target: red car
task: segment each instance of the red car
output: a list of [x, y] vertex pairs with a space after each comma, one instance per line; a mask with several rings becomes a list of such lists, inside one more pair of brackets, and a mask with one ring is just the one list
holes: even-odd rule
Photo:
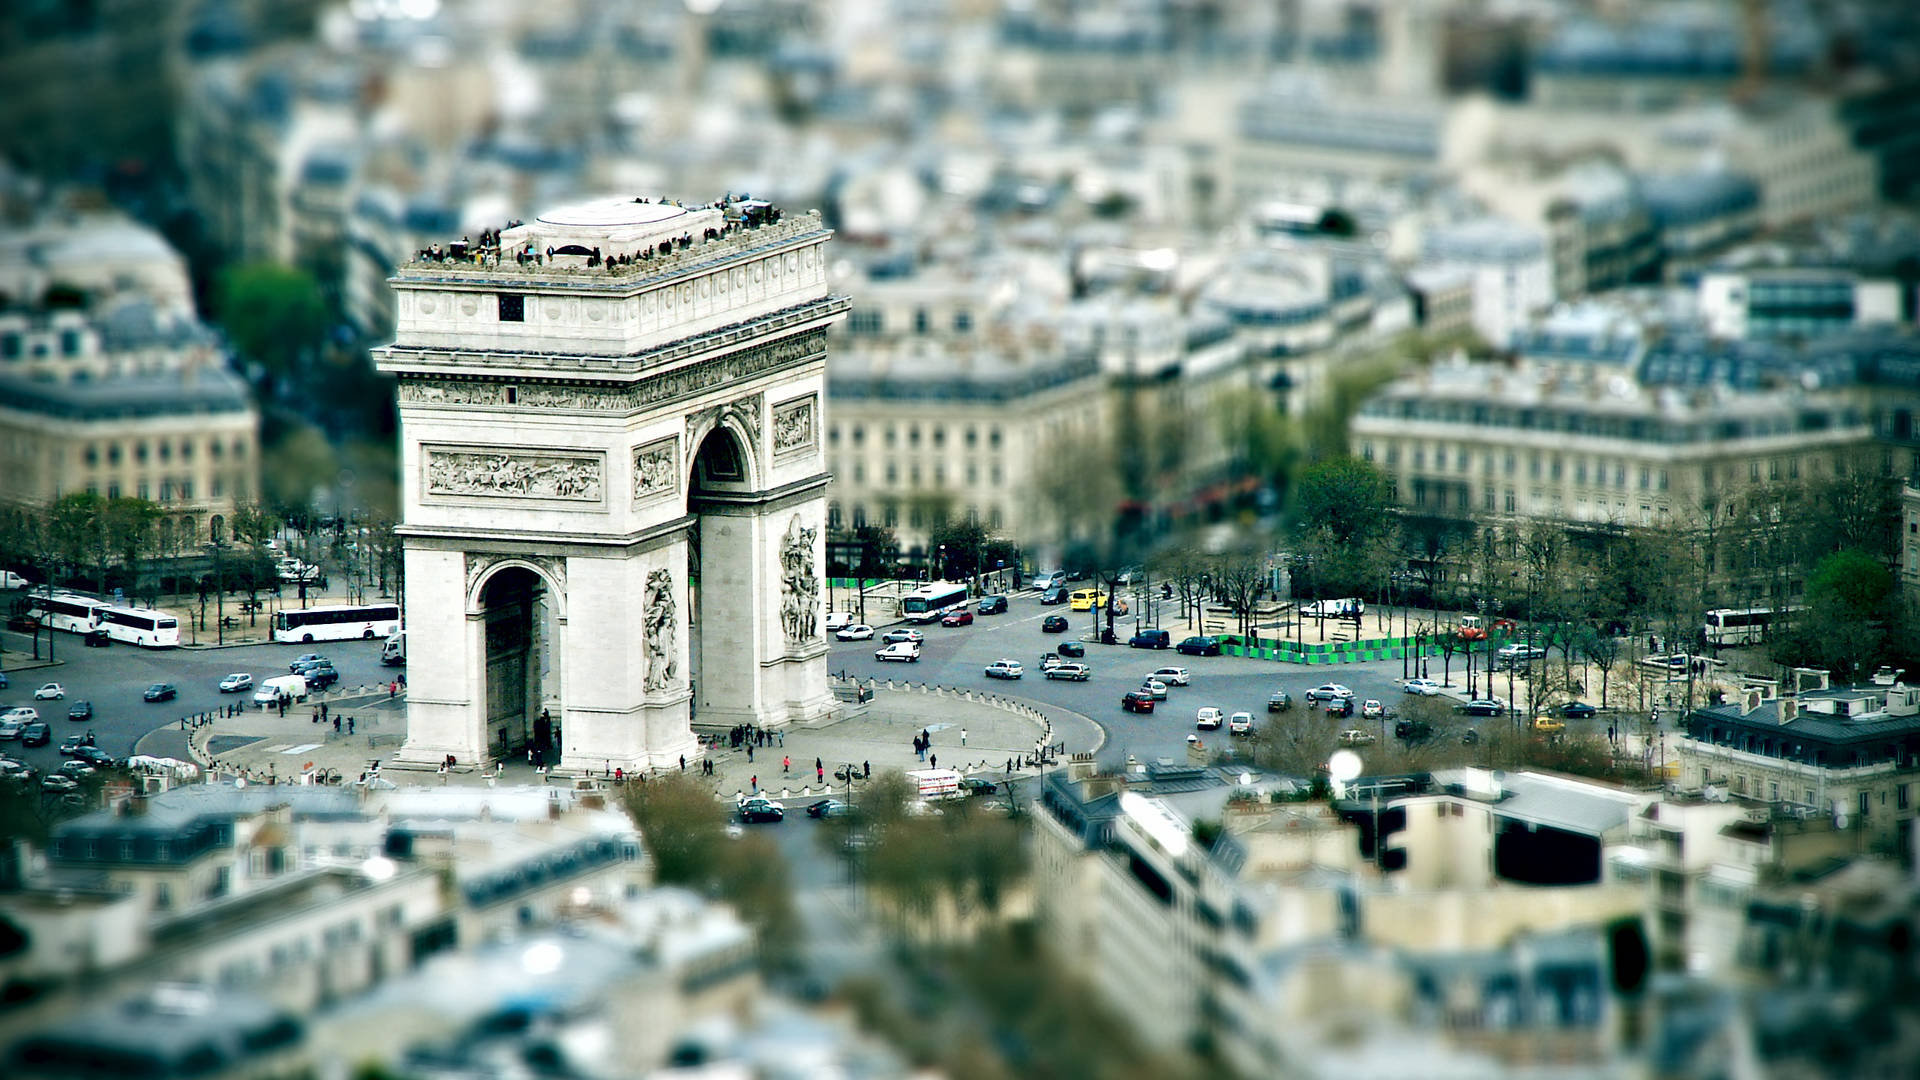
[[943, 626], [948, 627], [966, 626], [974, 623], [975, 619], [974, 613], [968, 609], [961, 609], [949, 613], [942, 618], [941, 622]]
[[1122, 700], [1122, 708], [1127, 711], [1141, 713], [1153, 713], [1155, 705], [1155, 700], [1150, 692], [1143, 690], [1137, 690], [1126, 693]]

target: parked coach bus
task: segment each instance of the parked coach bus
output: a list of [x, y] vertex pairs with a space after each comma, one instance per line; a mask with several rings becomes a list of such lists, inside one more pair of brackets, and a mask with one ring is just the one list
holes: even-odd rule
[[1760, 608], [1711, 610], [1706, 613], [1704, 631], [1706, 642], [1716, 646], [1733, 646], [1757, 643], [1770, 637], [1776, 625], [1788, 621], [1803, 611], [1803, 607], [1794, 606], [1783, 609]]
[[175, 617], [156, 610], [112, 606], [102, 609], [96, 616], [96, 627], [112, 639], [149, 648], [173, 648], [179, 645], [178, 621]]
[[299, 610], [284, 610], [275, 614], [273, 622], [273, 640], [280, 642], [309, 642], [329, 640], [389, 638], [399, 629], [400, 613], [396, 604], [318, 607]]

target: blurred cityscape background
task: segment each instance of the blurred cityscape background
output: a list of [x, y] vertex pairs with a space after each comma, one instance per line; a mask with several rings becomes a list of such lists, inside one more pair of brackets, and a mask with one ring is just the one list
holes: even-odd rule
[[[182, 788], [139, 820], [72, 804], [16, 806], [0, 933], [0, 1035], [62, 1016], [69, 1026], [16, 1064], [49, 1076], [144, 1075], [102, 1048], [205, 1037], [221, 1058], [194, 1075], [595, 1076], [1909, 1076], [1920, 1063], [1912, 785], [1920, 780], [1915, 590], [1920, 590], [1920, 5], [1872, 0], [10, 0], [0, 30], [0, 569], [181, 613], [184, 643], [260, 640], [267, 605], [400, 595], [395, 396], [367, 353], [393, 336], [392, 272], [419, 253], [591, 195], [764, 199], [834, 228], [832, 290], [853, 300], [829, 347], [830, 577], [1019, 580], [1059, 566], [1113, 587], [1166, 581], [1168, 609], [1229, 601], [1247, 631], [1260, 593], [1424, 607], [1452, 665], [1460, 612], [1562, 626], [1567, 669], [1649, 636], [1692, 655], [1708, 609], [1814, 612], [1770, 642], [1763, 710], [1855, 685], [1878, 742], [1764, 775], [1708, 760], [1633, 778], [1560, 755], [1526, 776], [1428, 772], [1398, 824], [1435, 852], [1414, 895], [1353, 897], [1336, 879], [1385, 871], [1374, 832], [1272, 777], [1190, 766], [1038, 781], [1009, 815], [924, 819], [871, 804], [900, 837], [851, 949], [868, 979], [828, 986], [768, 937], [804, 933], [776, 849], [741, 845], [684, 792], [475, 800], [472, 793]], [[1492, 855], [1498, 828], [1585, 838], [1550, 874]], [[1780, 759], [1801, 753], [1706, 719], [1693, 737]], [[1185, 807], [1168, 823], [1128, 801], [1146, 792]], [[1679, 709], [1735, 708], [1688, 680]], [[1229, 926], [1244, 952], [1206, 946]]]

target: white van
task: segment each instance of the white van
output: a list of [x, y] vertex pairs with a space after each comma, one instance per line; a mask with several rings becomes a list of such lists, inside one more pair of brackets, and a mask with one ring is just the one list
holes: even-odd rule
[[30, 583], [24, 576], [12, 571], [0, 571], [0, 589], [12, 590], [29, 588]]
[[266, 679], [260, 683], [253, 697], [254, 702], [264, 707], [272, 707], [283, 697], [293, 701], [303, 701], [308, 697], [309, 689], [305, 676], [290, 674]]

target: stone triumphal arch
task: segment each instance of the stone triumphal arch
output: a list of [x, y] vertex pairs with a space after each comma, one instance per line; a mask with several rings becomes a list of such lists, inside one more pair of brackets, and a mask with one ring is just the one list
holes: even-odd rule
[[376, 352], [380, 369], [397, 377], [402, 439], [409, 730], [401, 761], [477, 763], [533, 749], [568, 771], [663, 766], [695, 750], [690, 726], [780, 725], [816, 717], [831, 708], [821, 616], [826, 481], [822, 445], [826, 329], [848, 306], [827, 291], [826, 231], [816, 214], [784, 218], [765, 204], [735, 200], [702, 207], [624, 198], [588, 202], [422, 254], [396, 273], [397, 340]]

